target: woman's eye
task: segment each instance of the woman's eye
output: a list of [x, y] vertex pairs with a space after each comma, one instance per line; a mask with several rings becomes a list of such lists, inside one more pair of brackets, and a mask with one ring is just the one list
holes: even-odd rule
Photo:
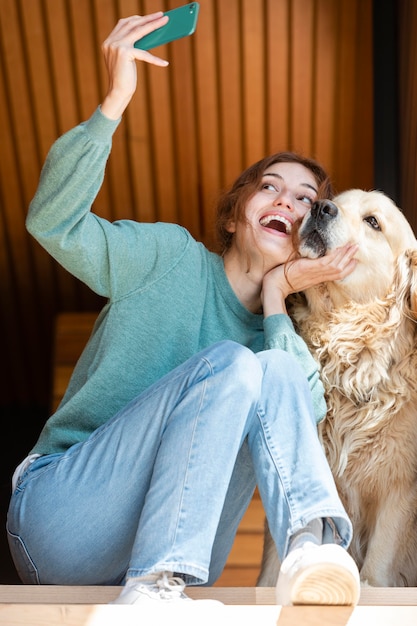
[[310, 206], [313, 204], [314, 200], [312, 197], [304, 195], [300, 196], [297, 199], [305, 204], [309, 205]]
[[381, 231], [381, 228], [378, 221], [376, 217], [371, 215], [364, 218], [364, 221], [368, 223], [374, 230]]
[[276, 192], [278, 191], [276, 187], [271, 183], [266, 182], [262, 184], [262, 189], [264, 189], [270, 191]]

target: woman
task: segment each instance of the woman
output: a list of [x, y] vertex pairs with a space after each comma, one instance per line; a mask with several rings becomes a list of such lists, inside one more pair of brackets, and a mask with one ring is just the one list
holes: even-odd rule
[[[115, 129], [136, 88], [136, 60], [165, 65], [161, 59], [133, 47], [133, 42], [167, 22], [160, 13], [121, 19], [102, 47], [110, 77], [107, 96], [91, 118], [59, 139], [49, 153], [27, 220], [28, 231], [65, 267], [107, 300], [73, 375], [60, 407], [47, 421], [33, 450], [16, 471], [7, 524], [11, 551], [22, 582], [32, 584], [124, 585], [115, 603], [173, 602], [186, 600], [185, 584], [212, 584], [221, 573], [241, 519], [257, 483], [279, 555], [284, 559], [277, 587], [277, 600], [282, 604], [309, 602], [356, 604], [359, 592], [358, 571], [346, 550], [351, 538], [351, 524], [342, 506], [316, 434], [316, 423], [324, 417], [326, 409], [317, 367], [285, 311], [286, 296], [324, 280], [341, 279], [353, 270], [355, 248], [349, 246], [318, 260], [301, 259], [284, 266], [293, 253], [290, 228], [305, 215], [319, 193], [330, 193], [327, 176], [315, 162], [289, 154], [273, 155], [245, 171], [219, 203], [218, 228], [223, 254], [216, 255], [194, 240], [186, 230], [174, 224], [109, 223], [89, 211], [100, 188]], [[338, 578], [340, 589], [328, 590], [327, 577]]]

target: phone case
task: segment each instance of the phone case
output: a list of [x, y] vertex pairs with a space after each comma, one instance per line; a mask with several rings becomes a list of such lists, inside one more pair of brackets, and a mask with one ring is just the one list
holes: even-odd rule
[[192, 2], [164, 13], [169, 17], [168, 23], [162, 27], [145, 36], [141, 39], [135, 42], [134, 47], [146, 50], [168, 43], [175, 40], [193, 34], [196, 28], [199, 9], [199, 2]]

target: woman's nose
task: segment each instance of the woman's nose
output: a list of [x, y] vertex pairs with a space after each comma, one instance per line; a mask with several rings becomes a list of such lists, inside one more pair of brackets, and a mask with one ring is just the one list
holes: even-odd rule
[[282, 190], [277, 194], [277, 196], [272, 204], [275, 206], [284, 206], [292, 210], [294, 208], [294, 204], [292, 196], [288, 191]]

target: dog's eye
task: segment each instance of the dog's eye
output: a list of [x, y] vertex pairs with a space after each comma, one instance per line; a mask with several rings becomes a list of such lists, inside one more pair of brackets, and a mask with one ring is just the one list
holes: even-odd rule
[[381, 228], [378, 221], [375, 217], [371, 215], [364, 218], [364, 221], [368, 223], [372, 228], [376, 230], [381, 231]]

